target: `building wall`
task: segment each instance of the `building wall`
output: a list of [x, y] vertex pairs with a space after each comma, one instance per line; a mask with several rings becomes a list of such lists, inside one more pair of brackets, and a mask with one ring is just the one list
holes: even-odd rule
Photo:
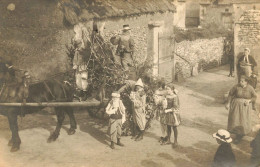
[[[260, 54], [259, 56], [260, 50], [260, 3], [257, 4], [234, 4], [235, 20], [234, 39], [234, 43], [235, 49], [234, 47], [235, 55], [235, 59], [237, 62], [237, 58], [243, 51], [245, 47], [249, 47], [251, 51], [251, 53], [250, 54], [254, 56], [259, 66], [260, 62]], [[255, 9], [254, 11], [254, 7], [255, 5]]]
[[[159, 47], [159, 36], [172, 36], [173, 34], [174, 17], [174, 13], [170, 12], [164, 13], [157, 13], [146, 15], [142, 15], [135, 17], [115, 18], [103, 20], [97, 22], [99, 28], [105, 40], [105, 41], [109, 42], [109, 39], [113, 36], [121, 33], [124, 24], [129, 24], [131, 30], [131, 34], [134, 39], [136, 48], [135, 52], [134, 57], [136, 64], [143, 64], [147, 59], [154, 67], [152, 70], [153, 74], [158, 75], [158, 56], [162, 57], [167, 56], [159, 53], [168, 53], [170, 52], [161, 51], [166, 48]], [[93, 23], [89, 22], [83, 24], [87, 27], [91, 27]], [[112, 44], [112, 49], [115, 53], [117, 46]], [[170, 47], [166, 49], [171, 49]], [[168, 67], [163, 67], [166, 68]]]
[[[13, 62], [13, 64], [19, 68], [28, 70], [34, 79], [43, 79], [54, 74], [71, 69], [67, 54], [67, 50], [66, 45], [70, 45], [71, 39], [76, 35], [73, 31], [73, 27], [65, 27], [63, 16], [63, 14], [58, 5], [57, 2], [50, 0], [33, 0], [35, 1], [27, 0], [22, 1], [18, 0], [13, 0], [12, 2], [15, 6], [15, 10], [8, 10], [7, 7], [11, 2], [8, 0], [0, 0], [0, 56]], [[122, 28], [123, 24], [129, 24], [132, 29], [132, 34], [136, 43], [136, 60], [140, 63], [144, 61], [149, 54], [153, 58], [153, 51], [148, 54], [149, 49], [148, 46], [148, 36], [149, 32], [148, 23], [159, 20], [163, 23], [160, 28], [163, 32], [167, 30], [172, 31], [172, 27], [174, 19], [173, 13], [156, 13], [153, 15], [142, 15], [134, 17], [127, 17], [120, 19], [107, 19], [99, 24], [104, 27], [104, 36], [107, 41], [112, 35], [119, 33]], [[82, 24], [88, 28], [92, 29], [93, 21], [89, 21]], [[155, 36], [151, 36], [153, 39]]]
[[[165, 13], [163, 14], [157, 13], [153, 15], [142, 15], [138, 17], [129, 17], [115, 20], [111, 19], [105, 21], [104, 32], [103, 31], [104, 38], [108, 41], [112, 36], [116, 34], [121, 33], [122, 26], [125, 24], [129, 24], [131, 28], [131, 34], [133, 37], [135, 41], [136, 51], [135, 55], [134, 55], [137, 62], [141, 63], [145, 61], [147, 57], [151, 58], [154, 56], [150, 54], [152, 53], [148, 53], [148, 41], [153, 39], [149, 39], [148, 35], [150, 30], [149, 29], [148, 25], [149, 23], [159, 21], [161, 24], [161, 28], [163, 32], [169, 32], [173, 31], [173, 25], [174, 17], [173, 13]], [[149, 37], [152, 38], [154, 37]]]
[[[65, 45], [73, 34], [73, 32], [65, 28], [63, 24], [63, 14], [58, 8], [56, 2], [49, 0], [33, 0], [35, 1], [27, 0], [19, 1], [21, 0], [0, 0], [0, 56], [9, 61], [12, 61], [14, 65], [19, 68], [28, 70], [34, 78], [41, 79], [59, 72], [64, 71], [69, 67], [67, 60], [66, 49]], [[15, 6], [14, 10], [7, 9], [8, 5], [12, 2]]]
[[[221, 27], [230, 28], [232, 28], [233, 16], [233, 6], [231, 5], [200, 5], [200, 26], [204, 27], [205, 26], [212, 24], [216, 24]], [[228, 25], [223, 22], [230, 22], [230, 26], [226, 26]]]

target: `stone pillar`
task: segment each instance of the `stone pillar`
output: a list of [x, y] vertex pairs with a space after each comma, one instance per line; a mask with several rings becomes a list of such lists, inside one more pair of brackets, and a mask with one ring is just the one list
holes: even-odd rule
[[147, 55], [149, 56], [147, 56], [153, 63], [153, 69], [152, 71], [153, 75], [157, 76], [159, 71], [159, 58], [158, 60], [159, 53], [158, 55], [159, 49], [159, 45], [158, 41], [159, 37], [159, 32], [163, 31], [162, 30], [162, 27], [163, 23], [161, 22], [151, 22], [148, 24], [148, 28], [149, 28], [147, 40], [148, 40]]
[[177, 10], [174, 14], [174, 16], [173, 25], [178, 27], [181, 28], [185, 28], [185, 24], [186, 12], [186, 0], [176, 0], [178, 1], [174, 1], [173, 3], [176, 7], [176, 11]]

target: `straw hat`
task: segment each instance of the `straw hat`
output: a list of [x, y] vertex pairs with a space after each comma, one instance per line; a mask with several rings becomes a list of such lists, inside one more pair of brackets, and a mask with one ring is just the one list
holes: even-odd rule
[[250, 53], [250, 49], [249, 48], [245, 48], [244, 50], [248, 50]]
[[144, 86], [142, 81], [141, 78], [139, 78], [135, 85], [136, 86], [141, 86], [143, 89]]
[[123, 29], [124, 31], [131, 30], [131, 29], [128, 24], [124, 25], [123, 24]]
[[112, 97], [120, 98], [120, 94], [117, 92], [113, 92], [112, 95]]
[[214, 132], [213, 137], [218, 139], [222, 141], [227, 143], [231, 143], [232, 141], [232, 137], [231, 139], [230, 134], [227, 130], [221, 129], [219, 130], [215, 133]]

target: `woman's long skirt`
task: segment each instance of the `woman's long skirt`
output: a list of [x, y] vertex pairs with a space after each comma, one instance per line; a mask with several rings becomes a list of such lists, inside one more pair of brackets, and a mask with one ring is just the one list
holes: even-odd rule
[[141, 129], [139, 130], [143, 130], [145, 129], [146, 119], [146, 115], [142, 108], [138, 109], [134, 109], [133, 116], [133, 120], [136, 125], [139, 125], [137, 126]]
[[230, 131], [232, 133], [240, 135], [245, 135], [251, 132], [252, 127], [251, 124], [251, 117], [252, 105], [250, 104], [246, 106], [245, 103], [246, 99], [236, 98], [231, 101], [229, 114], [228, 119], [228, 131]]

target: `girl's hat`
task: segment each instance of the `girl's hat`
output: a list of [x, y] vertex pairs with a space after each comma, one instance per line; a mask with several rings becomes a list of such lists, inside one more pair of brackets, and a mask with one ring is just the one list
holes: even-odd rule
[[142, 81], [141, 78], [139, 78], [135, 85], [136, 86], [141, 86], [143, 89], [144, 86]]
[[218, 139], [222, 141], [227, 143], [231, 143], [232, 141], [232, 137], [231, 139], [230, 134], [227, 130], [221, 129], [216, 132], [218, 133], [214, 133], [213, 136], [213, 137]]
[[120, 98], [120, 94], [117, 92], [113, 92], [112, 95], [112, 97]]

